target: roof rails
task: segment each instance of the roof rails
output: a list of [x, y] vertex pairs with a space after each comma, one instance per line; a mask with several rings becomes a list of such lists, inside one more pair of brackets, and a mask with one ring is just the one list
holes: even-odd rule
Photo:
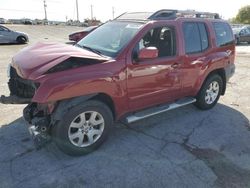
[[125, 13], [114, 19], [117, 20], [141, 20], [145, 21], [150, 20], [167, 20], [176, 19], [177, 17], [194, 18], [203, 18], [220, 19], [220, 17], [218, 13], [203, 12], [199, 12], [192, 10], [178, 10], [166, 9], [162, 9], [164, 10], [160, 10], [154, 13], [150, 12], [131, 12]]

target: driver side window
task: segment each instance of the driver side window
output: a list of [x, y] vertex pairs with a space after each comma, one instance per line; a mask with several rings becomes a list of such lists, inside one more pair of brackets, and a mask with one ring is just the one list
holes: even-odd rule
[[167, 57], [174, 56], [176, 52], [176, 50], [175, 43], [176, 45], [175, 38], [175, 34], [174, 29], [173, 27], [163, 26], [165, 27], [160, 27], [154, 28], [147, 32], [137, 44], [134, 49], [133, 56], [133, 57], [136, 61], [138, 58], [139, 51], [143, 49], [144, 48], [150, 47], [154, 47], [158, 49], [158, 57]]

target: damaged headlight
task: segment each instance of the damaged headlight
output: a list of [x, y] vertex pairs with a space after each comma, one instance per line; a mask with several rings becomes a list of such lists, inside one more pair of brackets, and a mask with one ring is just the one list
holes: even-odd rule
[[46, 73], [47, 74], [52, 73], [59, 72], [63, 71], [80, 67], [85, 66], [91, 65], [104, 62], [106, 60], [94, 59], [86, 58], [74, 57], [70, 57], [70, 58], [48, 70]]

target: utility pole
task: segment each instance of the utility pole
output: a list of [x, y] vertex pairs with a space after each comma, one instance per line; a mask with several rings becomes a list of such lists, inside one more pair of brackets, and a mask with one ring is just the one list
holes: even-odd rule
[[77, 21], [79, 21], [79, 15], [78, 4], [78, 0], [76, 0], [76, 5], [77, 17]]
[[91, 5], [91, 20], [93, 20], [93, 5]]
[[116, 8], [112, 7], [112, 16], [113, 20], [115, 16], [115, 9]]
[[47, 12], [46, 8], [47, 8], [46, 0], [42, 1], [44, 2], [44, 8], [45, 16], [45, 20], [44, 24], [48, 22], [47, 16]]

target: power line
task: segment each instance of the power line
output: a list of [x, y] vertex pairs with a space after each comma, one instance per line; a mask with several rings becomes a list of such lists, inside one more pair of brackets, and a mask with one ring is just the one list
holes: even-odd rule
[[77, 17], [77, 21], [79, 21], [79, 15], [78, 4], [78, 0], [76, 0], [76, 5]]
[[93, 5], [91, 3], [91, 20], [93, 20]]
[[113, 20], [115, 16], [115, 9], [116, 8], [112, 7], [112, 16]]
[[47, 16], [47, 12], [46, 8], [47, 8], [46, 0], [42, 1], [44, 2], [44, 8], [45, 18], [45, 22], [47, 22], [48, 21]]

